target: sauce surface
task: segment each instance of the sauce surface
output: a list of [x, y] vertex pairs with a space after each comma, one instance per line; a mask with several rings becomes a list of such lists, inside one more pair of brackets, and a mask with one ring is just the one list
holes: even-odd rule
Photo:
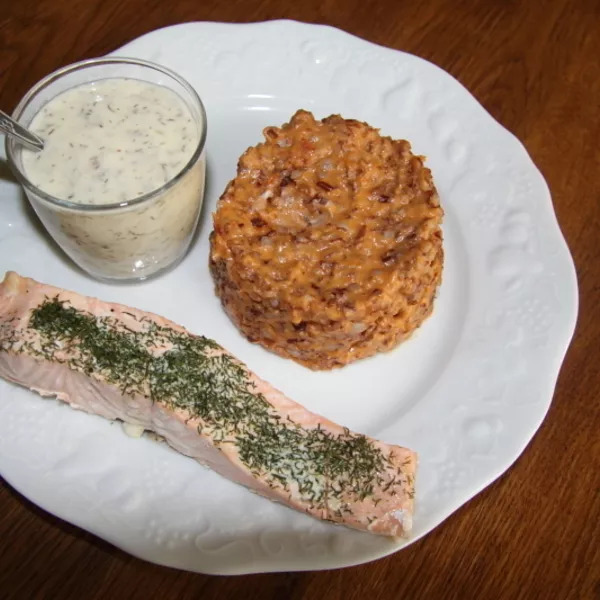
[[108, 204], [127, 201], [158, 189], [181, 171], [190, 160], [199, 142], [201, 132], [188, 107], [178, 94], [168, 88], [140, 80], [124, 78], [109, 78], [71, 88], [51, 99], [33, 118], [29, 128], [46, 141], [43, 152], [23, 152], [23, 168], [30, 181], [43, 191], [60, 199], [82, 204]]

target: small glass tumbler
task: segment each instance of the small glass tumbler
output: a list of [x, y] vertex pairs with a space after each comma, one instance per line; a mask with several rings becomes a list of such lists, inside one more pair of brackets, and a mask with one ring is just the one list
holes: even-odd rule
[[189, 83], [172, 71], [156, 64], [136, 59], [107, 57], [82, 61], [55, 71], [36, 84], [24, 97], [13, 112], [13, 117], [26, 128], [43, 106], [65, 90], [84, 84], [110, 78], [135, 79], [169, 88], [184, 101], [198, 129], [198, 142], [190, 159], [183, 169], [159, 188], [132, 199], [110, 204], [83, 204], [54, 197], [31, 183], [23, 167], [23, 153], [28, 151], [12, 139], [6, 139], [6, 152], [9, 165], [25, 191], [32, 206], [49, 233], [64, 251], [78, 266], [97, 279], [108, 281], [135, 281], [158, 275], [176, 265], [184, 256], [191, 242], [198, 222], [204, 193], [205, 165], [206, 114], [201, 99]]

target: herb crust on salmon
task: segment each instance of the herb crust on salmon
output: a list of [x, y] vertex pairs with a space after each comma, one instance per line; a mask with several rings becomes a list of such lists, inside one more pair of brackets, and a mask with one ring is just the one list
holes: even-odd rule
[[191, 333], [164, 318], [132, 308], [88, 298], [9, 273], [0, 287], [0, 376], [47, 395], [53, 395], [83, 410], [143, 427], [162, 435], [173, 448], [210, 466], [223, 475], [271, 499], [319, 518], [384, 535], [395, 536], [407, 534], [412, 522], [416, 453], [349, 430], [303, 408], [251, 372], [247, 367], [212, 340]]

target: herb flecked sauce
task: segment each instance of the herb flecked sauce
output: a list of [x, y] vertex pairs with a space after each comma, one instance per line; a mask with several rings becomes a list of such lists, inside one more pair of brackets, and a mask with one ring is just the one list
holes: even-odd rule
[[29, 180], [42, 191], [56, 198], [77, 205], [70, 208], [62, 208], [43, 202], [36, 206], [51, 234], [75, 262], [93, 274], [110, 278], [136, 278], [148, 276], [174, 262], [187, 248], [198, 219], [204, 188], [205, 162], [204, 155], [176, 182], [149, 200], [102, 211], [103, 205], [128, 202], [159, 189], [179, 175], [190, 161], [199, 144], [202, 127], [181, 97], [166, 87], [134, 79], [110, 78], [68, 89], [50, 100], [33, 118], [29, 128], [44, 139], [46, 147], [40, 152], [22, 151], [23, 169]]

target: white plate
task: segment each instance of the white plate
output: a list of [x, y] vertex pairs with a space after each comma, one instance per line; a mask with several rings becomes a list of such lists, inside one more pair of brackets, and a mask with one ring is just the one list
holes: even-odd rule
[[[507, 469], [525, 448], [549, 407], [561, 361], [573, 333], [577, 308], [577, 288], [572, 260], [556, 222], [547, 186], [519, 141], [499, 125], [456, 80], [437, 67], [414, 56], [376, 46], [332, 28], [280, 21], [245, 25], [192, 23], [159, 30], [132, 42], [115, 53], [157, 61], [179, 72], [195, 86], [206, 104], [208, 116], [208, 187], [199, 236], [191, 252], [178, 268], [158, 280], [135, 286], [111, 286], [90, 280], [75, 269], [45, 236], [15, 183], [6, 176], [0, 183], [0, 271], [11, 269], [44, 282], [158, 313], [219, 341], [277, 387], [312, 410], [369, 435], [414, 448], [420, 454], [413, 541], [428, 532]], [[229, 322], [214, 294], [207, 261], [211, 213], [243, 150], [259, 141], [263, 126], [283, 123], [301, 106], [322, 117], [332, 113], [368, 121], [388, 135], [410, 139], [416, 152], [427, 155], [446, 213], [444, 228], [446, 257], [444, 279], [434, 313], [413, 338], [392, 352], [331, 372], [315, 373], [247, 342]], [[360, 563], [392, 553], [406, 544], [324, 523], [258, 497], [155, 441], [129, 439], [118, 426], [0, 381], [0, 472], [11, 485], [44, 509], [146, 560], [194, 571], [235, 574], [251, 572], [333, 568]]]

